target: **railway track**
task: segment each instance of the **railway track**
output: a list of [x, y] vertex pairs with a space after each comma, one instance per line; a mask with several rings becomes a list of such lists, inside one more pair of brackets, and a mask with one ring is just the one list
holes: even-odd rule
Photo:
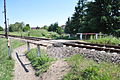
[[63, 43], [63, 45], [75, 47], [82, 48], [90, 49], [94, 49], [100, 51], [104, 51], [113, 53], [114, 52], [118, 53], [119, 55], [120, 53], [120, 46], [107, 45], [97, 44], [90, 43], [82, 42], [72, 42], [70, 43]]
[[[116, 53], [120, 54], [120, 46], [108, 45], [102, 44], [98, 44], [83, 42], [64, 42], [61, 44], [68, 46], [76, 47], [80, 48], [93, 49], [100, 51], [112, 52], [116, 52]], [[13, 35], [9, 35], [9, 37], [12, 37], [24, 39], [37, 41], [44, 40], [50, 40], [52, 39], [43, 38], [33, 37], [19, 36]], [[4, 34], [0, 34], [0, 35], [4, 36]]]

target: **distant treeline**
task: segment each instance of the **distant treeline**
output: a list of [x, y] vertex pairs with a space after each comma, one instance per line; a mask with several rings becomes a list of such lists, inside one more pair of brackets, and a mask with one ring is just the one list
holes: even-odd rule
[[96, 0], [89, 2], [91, 1], [83, 0], [79, 0], [76, 6], [75, 7], [75, 11], [73, 15], [71, 16], [73, 17], [69, 17], [67, 22], [66, 23], [65, 32], [71, 34], [75, 34], [79, 32], [80, 33], [98, 33], [100, 32], [108, 34], [120, 33], [120, 0]]
[[[24, 32], [29, 31], [29, 30], [34, 28], [35, 29], [44, 29], [51, 32], [52, 31], [53, 32], [57, 32], [58, 34], [62, 34], [64, 31], [58, 24], [57, 22], [54, 23], [49, 26], [46, 25], [42, 27], [37, 27], [39, 26], [35, 27], [30, 27], [30, 25], [28, 24], [25, 25], [24, 22], [15, 22], [14, 24], [10, 24], [8, 27], [9, 32]], [[0, 25], [0, 31], [3, 31], [4, 30]]]

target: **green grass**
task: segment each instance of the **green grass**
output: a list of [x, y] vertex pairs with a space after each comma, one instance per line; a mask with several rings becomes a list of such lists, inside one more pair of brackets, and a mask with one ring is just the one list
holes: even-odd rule
[[28, 33], [29, 33], [31, 37], [43, 37], [47, 38], [56, 39], [60, 37], [62, 35], [57, 34], [59, 33], [53, 32], [48, 32], [47, 30], [41, 29], [37, 29], [39, 30], [30, 30], [29, 32], [9, 32], [10, 35], [25, 36], [28, 36]]
[[[22, 36], [28, 36], [28, 33], [29, 33], [31, 37], [42, 37], [54, 39], [69, 39], [68, 37], [66, 34], [61, 34], [61, 35], [55, 32], [48, 32], [47, 30], [43, 29], [39, 29], [35, 30], [30, 30], [29, 32], [9, 32], [9, 35], [13, 35]], [[0, 32], [0, 34], [4, 34], [4, 32]], [[69, 38], [71, 39], [75, 39], [73, 38]]]
[[110, 36], [104, 38], [100, 38], [96, 40], [95, 39], [87, 40], [88, 42], [100, 44], [105, 44], [114, 45], [118, 45], [120, 43], [120, 39], [119, 39], [115, 37], [108, 37]]
[[64, 76], [63, 80], [120, 80], [120, 63], [119, 65], [105, 62], [100, 62], [102, 63], [98, 64], [92, 60], [89, 60], [82, 57], [82, 56], [78, 54], [73, 56], [72, 57], [67, 59], [68, 64], [71, 66], [71, 69], [69, 73]]
[[41, 50], [41, 55], [39, 58], [37, 55], [37, 49], [31, 49], [31, 51], [26, 53], [26, 54], [28, 58], [31, 62], [33, 67], [36, 71], [35, 75], [38, 76], [43, 73], [46, 72], [50, 65], [50, 63], [55, 59], [49, 58], [47, 54], [45, 54], [44, 50]]
[[[13, 75], [12, 74], [14, 65], [14, 61], [11, 59], [9, 59], [8, 54], [7, 44], [7, 40], [5, 39], [1, 39], [0, 37], [0, 80], [12, 80]], [[13, 40], [11, 41], [12, 43], [11, 42], [12, 48], [15, 48], [24, 44], [19, 42], [20, 41]]]

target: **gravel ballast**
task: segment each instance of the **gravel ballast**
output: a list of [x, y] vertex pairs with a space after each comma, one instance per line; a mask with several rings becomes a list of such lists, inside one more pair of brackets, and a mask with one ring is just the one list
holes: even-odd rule
[[73, 47], [48, 47], [47, 50], [47, 54], [52, 57], [57, 58], [64, 58], [69, 57], [76, 54], [80, 54], [86, 58], [88, 58], [92, 59], [97, 62], [99, 63], [99, 62], [103, 61], [115, 63], [120, 64], [120, 54], [115, 53], [111, 53], [103, 51], [97, 51], [93, 49], [92, 50], [83, 48], [79, 48], [75, 47], [77, 48]]

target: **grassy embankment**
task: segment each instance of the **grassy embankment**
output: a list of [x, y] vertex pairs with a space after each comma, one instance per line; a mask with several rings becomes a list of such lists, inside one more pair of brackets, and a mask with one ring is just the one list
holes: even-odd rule
[[[5, 39], [1, 39], [0, 37], [0, 80], [12, 80], [13, 75], [12, 74], [14, 65], [14, 61], [9, 59], [8, 54], [7, 44], [7, 40]], [[14, 48], [18, 48], [17, 47], [22, 45], [25, 43], [20, 43], [19, 41], [13, 40], [11, 41], [12, 49]]]
[[120, 80], [120, 63], [119, 65], [105, 62], [100, 62], [102, 63], [98, 64], [92, 60], [89, 60], [82, 57], [82, 56], [78, 54], [73, 56], [72, 57], [67, 59], [68, 64], [72, 67], [71, 68], [70, 72], [66, 75], [64, 76], [63, 80]]
[[47, 30], [41, 29], [37, 29], [39, 30], [31, 30], [28, 32], [11, 32], [8, 34], [13, 35], [25, 36], [29, 36], [28, 35], [29, 32], [30, 36], [35, 37], [43, 37], [55, 39], [59, 38], [60, 36], [58, 33], [54, 32], [48, 32]]
[[37, 49], [31, 49], [30, 52], [28, 52], [26, 53], [28, 58], [31, 62], [33, 67], [36, 71], [35, 75], [39, 76], [41, 74], [45, 72], [46, 72], [49, 67], [51, 62], [55, 60], [49, 57], [48, 57], [47, 53], [46, 55], [44, 50], [41, 50], [41, 55], [39, 58], [37, 55]]
[[96, 40], [96, 39], [87, 40], [87, 42], [95, 43], [99, 44], [103, 44], [116, 45], [120, 44], [120, 38], [113, 37], [107, 36], [109, 37], [100, 38]]
[[[27, 32], [9, 32], [10, 35], [25, 36], [28, 36], [28, 32], [29, 33], [31, 37], [42, 37], [54, 39], [66, 38], [67, 40], [68, 36], [65, 34], [61, 34], [61, 35], [55, 32], [48, 32], [47, 30], [43, 29], [40, 29], [36, 30], [31, 30]], [[4, 34], [4, 32], [0, 32], [0, 34]]]

